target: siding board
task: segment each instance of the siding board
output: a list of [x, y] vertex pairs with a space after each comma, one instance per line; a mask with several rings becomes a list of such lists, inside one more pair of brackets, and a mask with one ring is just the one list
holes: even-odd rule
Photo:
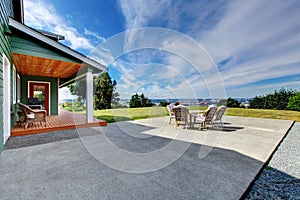
[[28, 39], [15, 35], [17, 36], [12, 37], [12, 42], [11, 40], [12, 46], [12, 52], [29, 55], [41, 57], [48, 58], [56, 60], [60, 60], [70, 62], [82, 63], [79, 60], [71, 58], [72, 57], [63, 54], [59, 54], [54, 51], [53, 50], [46, 47], [45, 47], [37, 42], [31, 41]]
[[10, 38], [8, 37], [4, 34], [4, 30], [7, 29], [8, 25], [8, 18], [9, 16], [13, 16], [12, 1], [13, 0], [0, 0], [0, 88], [1, 92], [0, 97], [0, 107], [1, 105], [0, 114], [0, 153], [3, 148], [3, 111], [2, 106], [3, 102], [3, 98], [7, 98], [8, 97], [3, 97], [3, 71], [2, 54], [5, 54], [8, 59], [9, 59], [11, 63], [10, 50]]

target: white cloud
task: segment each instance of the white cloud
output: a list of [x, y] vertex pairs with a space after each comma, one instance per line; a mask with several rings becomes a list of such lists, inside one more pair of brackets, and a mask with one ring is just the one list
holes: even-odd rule
[[[230, 96], [230, 89], [237, 94], [247, 96], [251, 93], [255, 93], [255, 88], [250, 88], [251, 92], [246, 90], [240, 89], [240, 93], [235, 92], [248, 84], [254, 83], [274, 78], [286, 77], [297, 74], [300, 75], [300, 22], [299, 1], [284, 1], [276, 0], [271, 2], [259, 0], [247, 1], [242, 1], [238, 0], [226, 2], [202, 2], [196, 1], [192, 2], [148, 1], [141, 2], [132, 0], [133, 1], [119, 1], [127, 23], [127, 28], [138, 28], [156, 25], [182, 31], [186, 34], [191, 36], [202, 44], [216, 63], [220, 63], [225, 60], [228, 62], [219, 66], [221, 75]], [[205, 87], [215, 90], [222, 88], [217, 72], [208, 70], [202, 66], [209, 66], [208, 60], [203, 57], [199, 56], [199, 51], [186, 44], [184, 40], [180, 41], [173, 38], [173, 41], [165, 41], [165, 46], [169, 51], [182, 52], [180, 56], [185, 58], [197, 67], [201, 65], [202, 79], [199, 79], [195, 71], [180, 58], [176, 55], [167, 55], [164, 60], [164, 64], [175, 67], [176, 65], [176, 70], [187, 78], [194, 88], [202, 88], [196, 91], [200, 97], [205, 91]], [[138, 46], [140, 36], [135, 32], [131, 32], [127, 37], [127, 46]], [[280, 82], [276, 86], [295, 85], [291, 79], [290, 85], [288, 81]], [[149, 40], [158, 40], [155, 36], [148, 36]], [[266, 91], [270, 86], [265, 82], [263, 87]], [[180, 88], [181, 83], [174, 87]], [[299, 89], [300, 85], [295, 87]]]
[[89, 30], [85, 28], [84, 30], [84, 34], [89, 35], [95, 37], [98, 41], [100, 43], [104, 42], [106, 39], [103, 37], [98, 35], [98, 33], [90, 31]]
[[171, 6], [171, 0], [163, 0], [165, 1], [157, 0], [151, 0], [147, 1], [133, 0], [124, 1], [120, 0], [119, 3], [125, 17], [126, 21], [126, 25], [127, 29], [130, 29], [144, 27], [148, 25], [148, 24], [151, 19], [155, 19], [159, 15], [165, 14], [165, 10], [170, 6]]
[[222, 20], [217, 24], [215, 28], [205, 33], [201, 40], [203, 44], [216, 61], [219, 62], [228, 58], [233, 58], [223, 68], [222, 74], [226, 86], [232, 87], [278, 77], [300, 74], [300, 68], [293, 63], [300, 63], [300, 36], [299, 22], [300, 14], [297, 9], [293, 9], [293, 7], [299, 7], [299, 2], [297, 6], [294, 1], [280, 1], [272, 2], [271, 1], [233, 1], [229, 6]]
[[[25, 24], [31, 27], [51, 32], [65, 36], [65, 39], [64, 43], [69, 46], [73, 49], [80, 50], [85, 50], [89, 51], [93, 49], [94, 45], [90, 41], [90, 40], [78, 31], [66, 18], [70, 18], [70, 15], [66, 15], [69, 16], [65, 18], [58, 13], [53, 5], [42, 0], [25, 0], [24, 3], [24, 12]], [[100, 36], [94, 34], [86, 29], [85, 34], [103, 40]]]

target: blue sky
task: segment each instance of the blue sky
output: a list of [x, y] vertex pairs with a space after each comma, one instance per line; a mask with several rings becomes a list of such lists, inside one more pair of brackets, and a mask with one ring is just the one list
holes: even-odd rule
[[[251, 97], [272, 92], [283, 87], [287, 89], [300, 89], [300, 1], [262, 0], [241, 1], [237, 0], [228, 1], [194, 0], [187, 1], [159, 0], [127, 0], [106, 1], [90, 0], [62, 1], [57, 0], [24, 0], [25, 14], [25, 24], [32, 27], [45, 30], [65, 36], [64, 44], [109, 66], [109, 72], [112, 78], [118, 81], [117, 89], [122, 98], [127, 98], [136, 92], [142, 92], [150, 98], [158, 98], [231, 97]], [[147, 42], [162, 39], [163, 48], [146, 48], [144, 38], [136, 40], [140, 36], [135, 32], [123, 32], [134, 28], [156, 27], [167, 29], [173, 31], [169, 39], [157, 34], [147, 36]], [[132, 49], [117, 57], [112, 57], [116, 50], [107, 48], [105, 44], [110, 42], [112, 37], [121, 33], [123, 41], [118, 43], [120, 49]], [[196, 42], [203, 49], [193, 48], [187, 40]], [[91, 53], [96, 49], [103, 52], [97, 54]], [[126, 48], [134, 45], [142, 48]]]

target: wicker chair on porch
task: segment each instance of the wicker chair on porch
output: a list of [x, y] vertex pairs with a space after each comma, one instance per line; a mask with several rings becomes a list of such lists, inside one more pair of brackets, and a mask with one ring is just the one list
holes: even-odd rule
[[40, 122], [41, 126], [43, 121], [44, 123], [46, 128], [46, 118], [47, 114], [46, 110], [34, 110], [27, 106], [27, 105], [20, 103], [18, 103], [22, 112], [23, 118], [22, 123], [25, 123], [25, 129], [27, 128], [29, 124], [36, 122]]

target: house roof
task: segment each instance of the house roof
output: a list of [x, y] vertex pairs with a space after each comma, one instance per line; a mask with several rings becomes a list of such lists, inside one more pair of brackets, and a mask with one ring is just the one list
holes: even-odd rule
[[52, 33], [50, 32], [37, 29], [35, 30], [50, 38], [51, 39], [55, 40], [56, 41], [63, 40], [66, 38], [64, 36], [57, 34]]
[[9, 26], [14, 28], [21, 32], [26, 34], [33, 38], [34, 38], [42, 43], [43, 43], [50, 46], [55, 49], [67, 54], [68, 55], [75, 58], [88, 65], [102, 71], [108, 71], [107, 67], [100, 63], [66, 46], [42, 34], [42, 33], [35, 30], [11, 18], [9, 18]]

